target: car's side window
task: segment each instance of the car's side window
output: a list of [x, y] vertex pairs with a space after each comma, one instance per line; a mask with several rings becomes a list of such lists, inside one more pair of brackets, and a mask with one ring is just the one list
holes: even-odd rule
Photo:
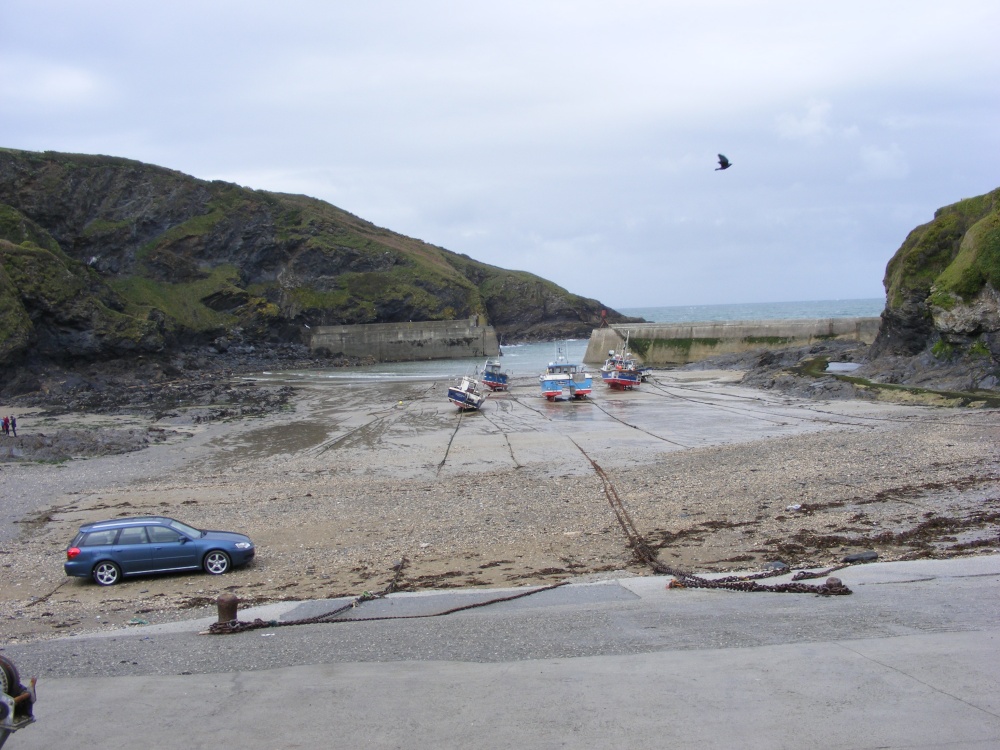
[[180, 539], [180, 534], [173, 530], [163, 526], [150, 526], [146, 528], [153, 543], [177, 543]]
[[127, 527], [122, 529], [117, 543], [121, 545], [136, 544], [146, 544], [148, 541], [145, 527], [139, 526], [135, 527]]
[[118, 528], [98, 531], [90, 532], [80, 542], [80, 547], [94, 546], [109, 545], [114, 543], [115, 538], [118, 533]]

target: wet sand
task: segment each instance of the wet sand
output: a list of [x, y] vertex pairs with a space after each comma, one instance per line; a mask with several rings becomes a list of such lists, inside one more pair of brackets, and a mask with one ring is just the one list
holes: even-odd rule
[[[51, 464], [2, 464], [4, 536], [0, 536], [0, 631], [8, 641], [25, 641], [212, 613], [217, 595], [232, 591], [245, 603], [351, 596], [386, 587], [399, 560], [406, 560], [399, 588], [502, 587], [650, 573], [633, 555], [594, 464], [605, 472], [636, 526], [666, 565], [694, 572], [752, 570], [779, 559], [794, 567], [827, 566], [852, 552], [875, 549], [882, 560], [978, 554], [1000, 548], [999, 412], [858, 401], [806, 401], [738, 386], [739, 372], [670, 372], [632, 392], [613, 391], [598, 383], [590, 400], [549, 402], [538, 396], [535, 378], [516, 379], [510, 393], [492, 395], [481, 412], [461, 415], [446, 399], [447, 382], [301, 384], [293, 410], [242, 422], [196, 424], [181, 412], [155, 425], [173, 432], [171, 439], [136, 453]], [[222, 576], [175, 575], [130, 579], [110, 589], [62, 575], [63, 550], [79, 524], [115, 516], [166, 514], [200, 527], [250, 533], [259, 548], [255, 563]]]

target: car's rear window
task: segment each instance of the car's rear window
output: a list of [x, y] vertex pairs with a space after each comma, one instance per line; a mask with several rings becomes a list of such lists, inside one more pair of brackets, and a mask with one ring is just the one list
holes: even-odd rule
[[148, 540], [145, 527], [139, 526], [135, 527], [126, 527], [122, 529], [117, 543], [123, 545], [132, 544], [146, 544]]
[[103, 530], [90, 532], [84, 535], [78, 546], [96, 546], [113, 544], [119, 530], [116, 529]]

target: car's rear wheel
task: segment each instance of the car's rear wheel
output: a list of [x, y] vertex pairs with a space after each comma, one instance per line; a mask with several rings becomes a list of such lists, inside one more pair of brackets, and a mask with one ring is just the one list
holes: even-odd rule
[[118, 583], [121, 578], [121, 571], [118, 565], [110, 561], [102, 561], [95, 566], [92, 573], [93, 580], [98, 584], [102, 586], [110, 586]]
[[208, 553], [205, 557], [203, 563], [203, 567], [206, 573], [213, 575], [220, 575], [226, 572], [231, 568], [231, 562], [229, 556], [224, 552], [220, 550], [215, 550]]

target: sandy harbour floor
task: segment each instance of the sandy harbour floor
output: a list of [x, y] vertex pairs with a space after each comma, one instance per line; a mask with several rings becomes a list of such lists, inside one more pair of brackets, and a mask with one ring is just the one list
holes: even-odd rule
[[[668, 566], [694, 572], [755, 571], [778, 559], [796, 568], [833, 566], [849, 553], [875, 549], [881, 561], [978, 554], [1000, 550], [1000, 412], [863, 401], [805, 401], [739, 386], [740, 373], [662, 371], [636, 391], [614, 391], [597, 382], [590, 400], [548, 402], [539, 395], [535, 378], [517, 379], [510, 392], [492, 395], [480, 413], [461, 414], [446, 400], [447, 381], [299, 383], [294, 410], [242, 422], [196, 423], [181, 410], [156, 422], [172, 439], [137, 452], [61, 463], [0, 463], [0, 642], [22, 642], [212, 614], [219, 594], [232, 591], [244, 604], [352, 596], [385, 588], [403, 558], [401, 590], [455, 587], [506, 587], [649, 574], [628, 545], [597, 468], [602, 469], [641, 534]], [[215, 578], [201, 573], [138, 578], [107, 588], [63, 575], [64, 549], [80, 524], [112, 517], [149, 514], [170, 515], [202, 528], [242, 531], [255, 539], [258, 558], [250, 565]], [[45, 429], [122, 422], [125, 418], [70, 415], [45, 422]], [[42, 424], [28, 413], [19, 419], [22, 434]]]

